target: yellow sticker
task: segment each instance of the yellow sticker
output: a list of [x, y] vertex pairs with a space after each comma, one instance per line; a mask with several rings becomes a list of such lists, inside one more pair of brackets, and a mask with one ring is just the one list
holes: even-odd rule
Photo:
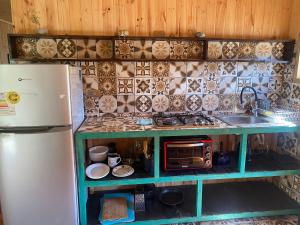
[[7, 92], [7, 97], [6, 95], [7, 101], [11, 104], [15, 104], [19, 103], [20, 99], [20, 95], [16, 92], [14, 91], [10, 91], [12, 92]]

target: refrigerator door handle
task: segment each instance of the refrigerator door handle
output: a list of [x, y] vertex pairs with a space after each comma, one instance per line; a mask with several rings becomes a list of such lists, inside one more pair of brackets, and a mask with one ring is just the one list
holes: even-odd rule
[[40, 133], [49, 132], [66, 130], [70, 129], [71, 126], [43, 126], [39, 127], [9, 127], [3, 128], [5, 127], [0, 127], [0, 133], [17, 133], [21, 134], [32, 133]]

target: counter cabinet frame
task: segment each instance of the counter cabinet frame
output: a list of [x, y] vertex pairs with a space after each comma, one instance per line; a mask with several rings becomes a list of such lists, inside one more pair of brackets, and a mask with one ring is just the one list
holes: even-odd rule
[[[228, 219], [267, 216], [286, 215], [293, 214], [300, 215], [300, 209], [290, 209], [271, 211], [235, 213], [230, 214], [206, 215], [202, 215], [202, 201], [203, 181], [208, 180], [218, 180], [229, 179], [248, 178], [271, 177], [277, 176], [300, 175], [300, 170], [284, 170], [266, 171], [246, 172], [246, 161], [247, 143], [248, 135], [262, 133], [300, 132], [300, 126], [288, 126], [266, 127], [256, 128], [258, 127], [240, 128], [236, 127], [230, 128], [205, 128], [181, 130], [159, 130], [139, 131], [117, 132], [77, 132], [76, 135], [77, 177], [79, 193], [79, 203], [80, 225], [87, 225], [87, 209], [86, 205], [88, 198], [88, 188], [93, 187], [105, 187], [154, 183], [191, 181], [196, 181], [197, 191], [196, 196], [196, 216], [192, 217], [176, 218], [141, 221], [135, 221], [130, 224], [161, 224], [178, 223], [202, 221], [221, 220]], [[215, 174], [205, 174], [177, 176], [160, 176], [160, 137], [171, 136], [206, 135], [226, 135], [231, 134], [240, 135], [240, 143], [238, 166], [238, 172]], [[99, 180], [95, 181], [87, 180], [85, 174], [85, 161], [86, 141], [90, 139], [121, 138], [139, 138], [146, 137], [154, 138], [154, 176], [145, 178], [132, 178], [116, 180]]]

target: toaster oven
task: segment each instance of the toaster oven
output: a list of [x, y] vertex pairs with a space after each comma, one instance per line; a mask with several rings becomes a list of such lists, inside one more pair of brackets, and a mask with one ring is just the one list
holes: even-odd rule
[[192, 137], [186, 137], [180, 138], [176, 137], [163, 139], [162, 142], [163, 150], [163, 154], [164, 170], [168, 171], [173, 170], [196, 169], [207, 169], [212, 168], [212, 155], [213, 153], [212, 148], [213, 140], [207, 136], [194, 136]]

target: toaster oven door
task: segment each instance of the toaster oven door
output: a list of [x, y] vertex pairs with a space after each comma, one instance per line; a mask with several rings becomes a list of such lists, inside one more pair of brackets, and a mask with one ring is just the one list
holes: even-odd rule
[[205, 150], [204, 152], [205, 143], [201, 142], [194, 142], [189, 141], [185, 142], [165, 142], [164, 145], [164, 169], [167, 170], [191, 169], [195, 169], [204, 168], [205, 166]]

